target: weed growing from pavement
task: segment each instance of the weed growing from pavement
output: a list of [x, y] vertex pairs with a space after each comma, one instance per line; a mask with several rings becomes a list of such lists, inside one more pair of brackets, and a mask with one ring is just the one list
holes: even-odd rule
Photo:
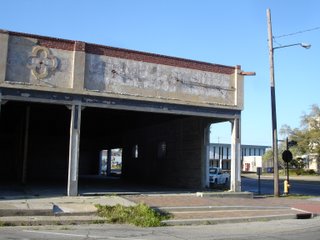
[[95, 220], [94, 219], [93, 224], [102, 224], [106, 223], [106, 220]]
[[15, 224], [8, 222], [4, 222], [0, 221], [0, 227], [6, 227], [11, 226], [15, 226]]
[[105, 218], [107, 223], [127, 223], [142, 227], [155, 227], [163, 225], [161, 221], [170, 218], [170, 215], [168, 214], [156, 211], [145, 204], [140, 204], [133, 206], [128, 207], [118, 204], [114, 206], [108, 206], [96, 205], [98, 211], [98, 215]]

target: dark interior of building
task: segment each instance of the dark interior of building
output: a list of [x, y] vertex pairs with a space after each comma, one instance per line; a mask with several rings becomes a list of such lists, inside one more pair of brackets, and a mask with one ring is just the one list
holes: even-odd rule
[[[81, 126], [79, 172], [79, 186], [86, 184], [83, 179], [99, 175], [100, 152], [105, 149], [122, 148], [122, 174], [121, 179], [130, 182], [144, 183], [177, 187], [197, 188], [201, 186], [203, 170], [204, 136], [206, 127], [213, 121], [209, 118], [133, 111], [117, 110], [103, 108], [83, 107], [81, 114]], [[70, 120], [71, 114], [69, 109], [66, 105], [46, 104], [9, 101], [1, 106], [0, 131], [0, 182], [32, 183], [37, 182], [52, 182], [66, 184], [68, 176]], [[100, 181], [108, 179], [101, 176]]]

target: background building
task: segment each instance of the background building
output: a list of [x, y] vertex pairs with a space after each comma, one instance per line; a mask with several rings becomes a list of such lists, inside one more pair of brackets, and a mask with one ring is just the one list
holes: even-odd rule
[[[241, 162], [241, 166], [242, 171], [251, 171], [255, 172], [257, 167], [262, 167], [262, 157], [270, 146], [250, 145], [241, 145], [240, 149], [241, 157], [240, 156]], [[231, 156], [231, 144], [215, 143], [211, 143], [209, 146], [209, 167], [220, 167], [224, 170], [230, 170]]]

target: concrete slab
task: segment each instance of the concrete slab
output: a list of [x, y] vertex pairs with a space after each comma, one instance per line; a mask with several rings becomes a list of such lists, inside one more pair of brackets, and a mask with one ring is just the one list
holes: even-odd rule
[[284, 215], [277, 215], [265, 216], [261, 216], [245, 217], [247, 218], [241, 217], [234, 217], [214, 218], [204, 218], [196, 219], [198, 218], [188, 219], [177, 219], [167, 220], [163, 221], [163, 223], [170, 226], [189, 225], [203, 225], [214, 224], [235, 223], [245, 222], [262, 221], [280, 220], [287, 219], [296, 219], [296, 215], [292, 214], [286, 214]]
[[197, 192], [196, 195], [198, 197], [207, 197], [224, 198], [253, 198], [253, 193], [251, 192], [232, 192], [227, 191], [223, 192]]

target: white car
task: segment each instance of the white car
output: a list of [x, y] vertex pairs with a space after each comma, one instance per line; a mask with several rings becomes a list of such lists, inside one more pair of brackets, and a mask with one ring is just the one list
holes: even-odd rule
[[221, 168], [217, 167], [211, 167], [209, 170], [209, 180], [210, 184], [227, 184], [230, 179], [230, 174], [226, 172], [223, 172]]

